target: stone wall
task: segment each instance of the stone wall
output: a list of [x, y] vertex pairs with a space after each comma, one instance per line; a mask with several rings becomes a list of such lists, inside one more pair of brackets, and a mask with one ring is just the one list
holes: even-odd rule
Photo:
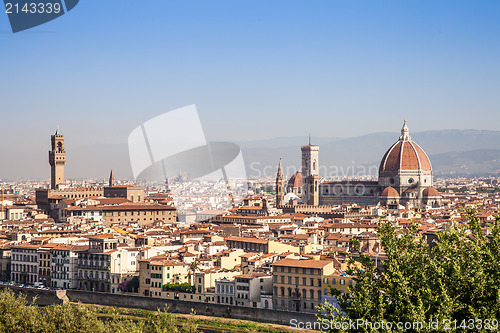
[[31, 303], [36, 298], [36, 304], [41, 305], [45, 305], [62, 304], [69, 300], [66, 296], [66, 291], [64, 290], [51, 291], [45, 290], [33, 289], [27, 288], [23, 288], [11, 286], [0, 285], [0, 290], [3, 290], [4, 288], [8, 288], [12, 290], [16, 293], [20, 292], [25, 294], [27, 299]]
[[296, 321], [309, 322], [317, 321], [314, 314], [303, 313], [245, 307], [221, 305], [222, 304], [210, 304], [180, 300], [172, 300], [139, 296], [122, 295], [73, 290], [67, 290], [66, 295], [71, 302], [77, 302], [102, 305], [145, 309], [152, 310], [163, 309], [166, 305], [170, 313], [181, 313], [188, 314], [194, 311], [197, 315], [202, 315], [240, 319], [247, 320], [286, 325], [290, 325], [290, 320], [295, 319]]
[[101, 305], [143, 309], [150, 310], [164, 309], [166, 305], [170, 313], [181, 313], [188, 314], [194, 312], [199, 315], [203, 315], [247, 320], [285, 325], [290, 325], [291, 321], [300, 322], [313, 322], [317, 320], [314, 314], [265, 309], [235, 306], [178, 300], [174, 300], [137, 296], [104, 293], [73, 290], [61, 290], [53, 291], [5, 286], [1, 285], [0, 289], [9, 288], [16, 292], [21, 292], [27, 295], [27, 299], [31, 302], [36, 296], [36, 304], [43, 305], [62, 304], [67, 301]]

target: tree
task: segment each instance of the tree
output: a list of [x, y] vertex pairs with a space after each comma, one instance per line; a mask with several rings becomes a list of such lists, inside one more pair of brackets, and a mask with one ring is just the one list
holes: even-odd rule
[[[484, 235], [474, 209], [466, 209], [467, 222], [462, 224], [458, 223], [450, 223], [447, 229], [439, 232], [437, 245], [431, 249], [419, 233], [415, 224], [405, 233], [388, 223], [379, 224], [378, 230], [381, 242], [387, 255], [383, 273], [375, 267], [371, 258], [360, 254], [362, 269], [350, 272], [356, 274], [355, 283], [345, 295], [336, 294], [342, 312], [334, 306], [327, 304], [321, 307], [325, 314], [322, 318], [330, 321], [328, 325], [330, 332], [394, 332], [398, 331], [425, 332], [440, 332], [481, 331], [490, 332], [500, 327], [496, 318], [500, 318], [500, 217], [496, 218], [495, 222], [490, 227], [491, 235]], [[341, 328], [342, 324], [357, 320], [364, 324]], [[398, 327], [398, 322], [409, 326]]]
[[193, 260], [189, 265], [188, 270], [188, 274], [189, 284], [193, 284], [192, 281], [192, 276], [197, 272], [195, 271], [199, 270], [199, 264], [197, 260]]
[[53, 305], [41, 307], [27, 301], [26, 296], [20, 292], [16, 294], [11, 290], [7, 288], [0, 292], [0, 332], [13, 333], [11, 332], [28, 333], [111, 333], [177, 333], [181, 332], [192, 333], [197, 332], [197, 325], [193, 317], [181, 325], [177, 318], [165, 309], [150, 313], [144, 320], [130, 320], [114, 312], [112, 317], [100, 317], [96, 309], [80, 304], [75, 305], [69, 304]]

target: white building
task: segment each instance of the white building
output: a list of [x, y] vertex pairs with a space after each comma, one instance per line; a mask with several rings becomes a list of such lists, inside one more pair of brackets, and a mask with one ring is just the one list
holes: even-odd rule
[[233, 305], [235, 296], [235, 279], [230, 280], [226, 278], [224, 278], [215, 281], [215, 293], [216, 303], [221, 304]]
[[77, 288], [78, 283], [77, 276], [78, 253], [89, 248], [86, 246], [58, 244], [56, 246], [50, 249], [51, 259], [51, 286], [57, 288], [72, 289]]
[[40, 247], [40, 245], [25, 244], [21, 245], [13, 246], [11, 252], [11, 281], [24, 284], [33, 284], [39, 281], [38, 271], [39, 269], [38, 250]]
[[[261, 307], [265, 308], [265, 304], [262, 302], [261, 295], [268, 295], [272, 293], [272, 276], [260, 272], [258, 273], [253, 273], [235, 276], [236, 300], [236, 305], [240, 306], [255, 307]], [[267, 308], [269, 308], [269, 302]]]

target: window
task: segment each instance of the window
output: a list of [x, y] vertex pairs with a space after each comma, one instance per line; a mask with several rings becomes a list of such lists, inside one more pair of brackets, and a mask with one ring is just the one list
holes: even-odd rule
[[341, 285], [345, 285], [345, 280], [344, 279], [340, 279], [340, 283]]

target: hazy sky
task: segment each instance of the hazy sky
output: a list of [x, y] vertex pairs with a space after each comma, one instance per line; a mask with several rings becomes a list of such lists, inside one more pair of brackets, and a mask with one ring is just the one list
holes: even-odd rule
[[7, 16], [0, 13], [0, 84], [2, 177], [9, 177], [8, 153], [19, 150], [38, 156], [32, 163], [42, 163], [45, 169], [49, 138], [58, 124], [73, 147], [99, 143], [125, 143], [128, 135], [136, 126], [161, 113], [196, 103], [208, 140], [248, 140], [313, 133], [317, 136], [347, 137], [382, 131], [399, 131], [403, 119], [408, 119], [412, 131], [452, 128], [500, 129], [500, 1], [410, 1], [256, 0], [252, 1], [218, 0], [207, 1], [173, 0], [82, 0], [71, 12], [40, 27], [14, 34], [10, 31]]

